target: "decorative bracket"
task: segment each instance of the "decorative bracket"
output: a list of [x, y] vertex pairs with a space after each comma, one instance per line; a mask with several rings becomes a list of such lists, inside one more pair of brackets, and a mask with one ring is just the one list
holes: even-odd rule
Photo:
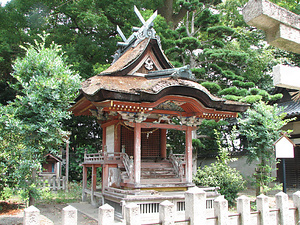
[[124, 112], [118, 111], [118, 112], [122, 117], [123, 120], [128, 120], [129, 122], [133, 122], [140, 123], [146, 120], [147, 118], [150, 114], [146, 114], [143, 112], [134, 113], [132, 112]]
[[101, 107], [97, 107], [96, 109], [90, 109], [91, 114], [99, 120], [107, 120], [108, 118], [106, 114], [103, 110], [105, 108]]
[[193, 117], [178, 117], [183, 125], [192, 126], [196, 126], [201, 125], [201, 124], [203, 120], [203, 118], [198, 118], [195, 116], [191, 116]]
[[157, 124], [161, 123], [162, 120], [167, 121], [168, 124], [174, 124], [169, 117], [170, 116], [163, 114], [165, 115], [159, 114], [159, 118], [158, 121], [155, 121], [152, 123]]

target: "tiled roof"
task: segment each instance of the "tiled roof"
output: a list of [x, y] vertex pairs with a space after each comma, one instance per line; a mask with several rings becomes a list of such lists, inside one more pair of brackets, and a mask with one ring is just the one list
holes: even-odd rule
[[284, 112], [287, 113], [287, 117], [300, 116], [300, 102], [298, 101], [294, 101], [293, 100], [289, 101], [280, 103], [278, 103], [278, 106], [283, 107], [284, 107]]

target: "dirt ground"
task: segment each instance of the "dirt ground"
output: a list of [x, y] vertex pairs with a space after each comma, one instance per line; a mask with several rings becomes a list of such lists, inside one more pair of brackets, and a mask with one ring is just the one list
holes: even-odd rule
[[[41, 225], [61, 225], [62, 223], [62, 209], [68, 205], [66, 204], [45, 204], [41, 203], [36, 206], [40, 211], [41, 217]], [[19, 225], [23, 224], [23, 222], [24, 206], [12, 203], [8, 206], [6, 203], [2, 202], [1, 201], [2, 209], [0, 212], [0, 225]], [[98, 225], [97, 221], [79, 212], [78, 213], [78, 225], [84, 225], [88, 224], [91, 225]]]

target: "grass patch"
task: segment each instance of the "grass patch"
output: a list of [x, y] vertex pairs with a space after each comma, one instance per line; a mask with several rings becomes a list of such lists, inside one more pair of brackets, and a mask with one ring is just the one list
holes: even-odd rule
[[47, 203], [49, 204], [52, 203], [68, 203], [81, 201], [82, 187], [80, 183], [74, 183], [76, 182], [72, 183], [69, 183], [68, 188], [68, 190], [63, 191], [65, 190], [52, 191], [48, 188], [44, 188], [42, 191], [42, 192], [40, 199], [36, 201], [38, 202]]

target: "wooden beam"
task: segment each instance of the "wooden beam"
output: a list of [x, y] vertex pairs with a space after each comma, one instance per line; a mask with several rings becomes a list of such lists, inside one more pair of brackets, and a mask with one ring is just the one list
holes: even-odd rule
[[192, 143], [192, 127], [188, 127], [186, 133], [186, 153], [185, 151], [186, 157], [186, 181], [187, 183], [191, 183], [192, 181], [192, 148], [193, 150]]
[[106, 142], [106, 127], [102, 127], [102, 150], [104, 153]]
[[102, 170], [102, 194], [104, 191], [105, 187], [108, 187], [108, 180], [109, 166], [107, 165], [103, 165]]
[[161, 158], [165, 159], [166, 157], [167, 159], [167, 151], [166, 147], [167, 141], [166, 135], [167, 131], [166, 129], [162, 129], [160, 130], [161, 146], [160, 144], [161, 148]]
[[110, 126], [113, 125], [114, 125], [118, 123], [122, 121], [120, 120], [113, 120], [106, 122], [102, 124], [101, 123], [101, 128], [105, 128]]
[[115, 124], [114, 133], [114, 152], [121, 152], [121, 125], [119, 124]]
[[87, 194], [86, 196], [85, 190], [87, 187], [87, 168], [84, 164], [83, 167], [83, 185], [82, 189], [83, 187], [82, 194], [82, 200], [84, 203], [87, 199], [86, 200]]
[[134, 180], [136, 184], [138, 184], [140, 183], [141, 169], [141, 123], [136, 123], [134, 129]]
[[[189, 126], [181, 125], [164, 124], [147, 123], [140, 123], [142, 129], [143, 128], [152, 128], [167, 129], [180, 130], [184, 131], [188, 129], [186, 128]], [[125, 121], [125, 125], [129, 126], [134, 128], [138, 123], [129, 122]], [[197, 129], [197, 127], [192, 127], [192, 129]]]
[[97, 169], [93, 164], [92, 169], [92, 179], [91, 183], [92, 181], [91, 188], [91, 201], [92, 205], [95, 205], [96, 204], [96, 200], [94, 194], [96, 191], [96, 179], [97, 181], [96, 173]]

